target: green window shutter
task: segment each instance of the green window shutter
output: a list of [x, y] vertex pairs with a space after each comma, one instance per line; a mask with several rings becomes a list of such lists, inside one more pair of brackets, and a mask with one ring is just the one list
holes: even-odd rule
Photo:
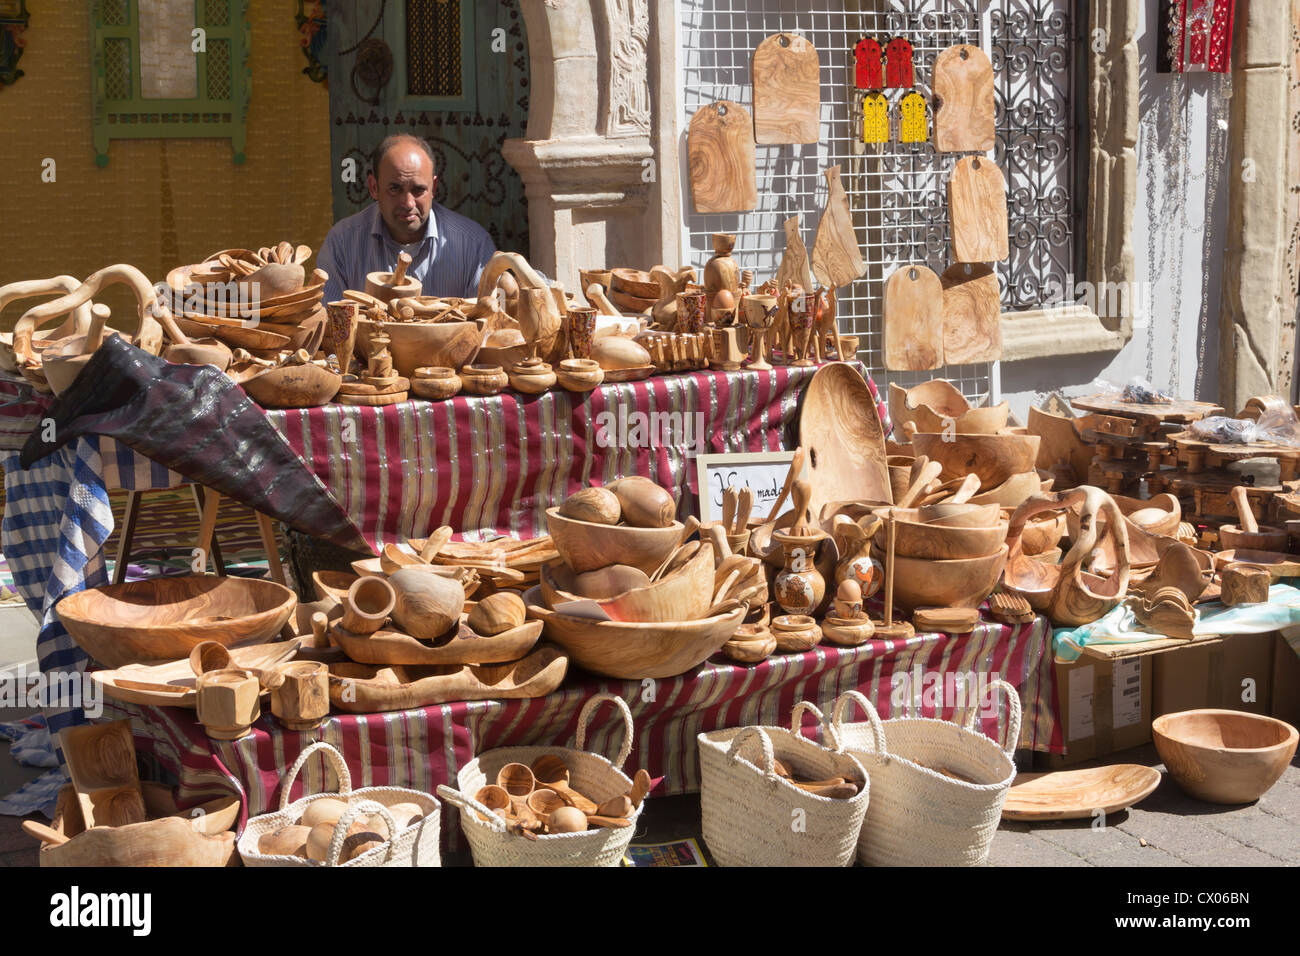
[[92, 131], [97, 165], [106, 167], [111, 139], [168, 138], [225, 138], [231, 141], [234, 163], [243, 163], [246, 138], [245, 127], [252, 80], [248, 64], [250, 36], [246, 15], [248, 0], [198, 0], [181, 6], [193, 15], [193, 28], [202, 28], [204, 44], [193, 54], [196, 96], [178, 99], [143, 96], [141, 88], [144, 51], [153, 37], [141, 38], [141, 6], [148, 13], [165, 14], [167, 0], [92, 0], [90, 7], [92, 26]]

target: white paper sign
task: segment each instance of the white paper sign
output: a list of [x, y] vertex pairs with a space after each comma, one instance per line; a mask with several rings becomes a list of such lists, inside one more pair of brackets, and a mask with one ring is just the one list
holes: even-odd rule
[[[730, 486], [739, 489], [748, 484], [754, 495], [752, 517], [765, 518], [774, 506], [787, 477], [794, 452], [790, 451], [712, 454], [696, 456], [701, 523], [722, 519], [723, 492]], [[804, 476], [808, 473], [805, 463]]]

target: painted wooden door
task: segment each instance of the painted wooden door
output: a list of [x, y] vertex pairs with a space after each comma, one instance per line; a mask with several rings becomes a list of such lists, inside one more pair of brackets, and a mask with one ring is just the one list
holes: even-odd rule
[[438, 178], [435, 201], [484, 225], [499, 249], [529, 252], [526, 202], [522, 181], [499, 152], [506, 138], [523, 137], [529, 105], [529, 66], [523, 16], [517, 0], [483, 3], [470, 0], [362, 0], [328, 5], [328, 54], [334, 218], [340, 220], [371, 203], [365, 182], [371, 151], [388, 134], [407, 132], [427, 140], [435, 153]]

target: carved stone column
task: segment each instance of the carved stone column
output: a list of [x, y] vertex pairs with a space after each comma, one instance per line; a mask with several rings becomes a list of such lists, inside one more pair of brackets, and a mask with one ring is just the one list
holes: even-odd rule
[[661, 39], [665, 20], [671, 28], [673, 3], [648, 0], [521, 0], [528, 37], [533, 90], [526, 139], [506, 141], [502, 154], [520, 174], [527, 192], [531, 240], [530, 261], [572, 291], [578, 287], [578, 269], [618, 265], [652, 266], [663, 258], [663, 239], [677, 219], [676, 162], [663, 162], [658, 118], [665, 110], [658, 91], [674, 88], [676, 81], [662, 71], [675, 69], [675, 62], [663, 63]]
[[1236, 7], [1229, 155], [1225, 171], [1230, 183], [1227, 240], [1224, 261], [1220, 325], [1219, 402], [1233, 414], [1252, 396], [1277, 392], [1289, 396], [1294, 362], [1295, 312], [1284, 310], [1284, 302], [1290, 302], [1285, 256], [1288, 244], [1288, 148], [1294, 145], [1295, 133], [1289, 124], [1288, 88], [1292, 14], [1291, 0], [1239, 0]]

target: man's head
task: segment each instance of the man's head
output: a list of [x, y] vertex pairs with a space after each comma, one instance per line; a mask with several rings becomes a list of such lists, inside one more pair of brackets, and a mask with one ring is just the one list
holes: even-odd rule
[[372, 157], [372, 169], [367, 181], [370, 196], [378, 203], [383, 220], [392, 238], [401, 243], [411, 243], [422, 237], [431, 208], [436, 182], [433, 152], [425, 141], [413, 136], [403, 134], [386, 137], [376, 148]]

